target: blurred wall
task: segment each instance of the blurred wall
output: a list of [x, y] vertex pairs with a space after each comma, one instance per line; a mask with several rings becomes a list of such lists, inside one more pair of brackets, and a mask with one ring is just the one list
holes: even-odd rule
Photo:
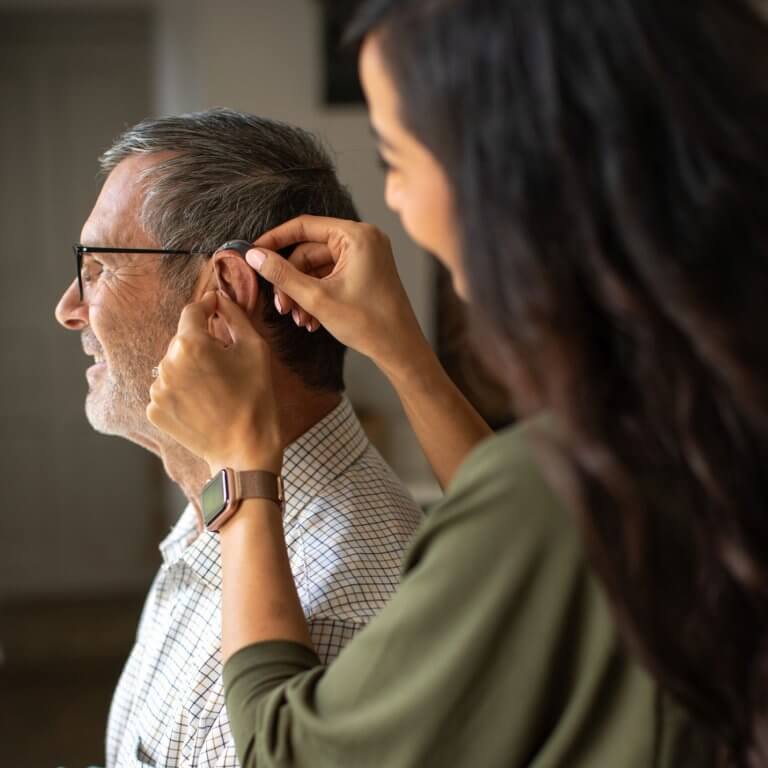
[[96, 148], [108, 143], [125, 120], [135, 120], [151, 108], [150, 72], [147, 64], [151, 43], [149, 14], [130, 9], [105, 12], [17, 11], [0, 8], [0, 229], [3, 245], [3, 295], [0, 304], [0, 355], [2, 414], [0, 425], [0, 472], [4, 494], [4, 511], [0, 519], [0, 598], [122, 591], [144, 588], [157, 564], [158, 522], [164, 502], [158, 461], [130, 443], [97, 435], [84, 419], [85, 369], [89, 363], [82, 350], [79, 334], [66, 332], [54, 321], [53, 310], [62, 292], [75, 278], [75, 260], [71, 249], [99, 187], [94, 159]]

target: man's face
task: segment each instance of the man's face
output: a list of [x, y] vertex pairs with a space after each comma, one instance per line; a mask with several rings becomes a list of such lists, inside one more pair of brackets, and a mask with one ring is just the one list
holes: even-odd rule
[[[133, 438], [155, 438], [157, 434], [145, 415], [152, 378], [152, 370], [162, 358], [176, 329], [180, 312], [190, 297], [168, 286], [162, 274], [159, 254], [109, 254], [95, 254], [96, 259], [84, 262], [84, 299], [80, 301], [76, 280], [65, 291], [56, 309], [56, 317], [65, 328], [80, 331], [85, 353], [94, 357], [94, 363], [86, 372], [89, 387], [86, 399], [86, 414], [91, 425], [99, 432]], [[142, 196], [139, 173], [162, 158], [134, 156], [123, 161], [111, 172], [81, 233], [81, 242], [86, 245], [115, 247], [158, 248], [159, 244], [142, 230], [138, 219]]]

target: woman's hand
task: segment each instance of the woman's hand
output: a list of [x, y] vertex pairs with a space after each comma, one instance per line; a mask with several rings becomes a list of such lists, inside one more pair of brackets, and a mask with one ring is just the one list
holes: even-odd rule
[[[151, 388], [147, 416], [151, 423], [208, 463], [212, 473], [225, 466], [238, 470], [263, 469], [279, 473], [282, 462], [282, 447], [270, 366], [270, 351], [267, 344], [256, 332], [239, 306], [222, 293], [209, 292], [201, 301], [188, 305], [181, 314], [178, 330], [158, 368], [158, 375]], [[209, 320], [216, 311], [226, 324], [233, 343], [226, 345], [209, 333]]]
[[[282, 314], [292, 312], [296, 323], [314, 330], [319, 322], [342, 343], [373, 359], [385, 373], [392, 373], [412, 364], [414, 357], [420, 355], [427, 345], [398, 274], [388, 237], [376, 228], [364, 223], [305, 215], [289, 221], [264, 234], [246, 256], [247, 262], [275, 287], [276, 306]], [[286, 260], [274, 251], [296, 244], [290, 259]]]
[[[304, 215], [287, 222], [264, 234], [246, 254], [247, 262], [275, 287], [278, 312], [295, 311], [294, 320], [311, 328], [315, 318], [338, 340], [372, 359], [389, 379], [398, 394], [406, 414], [439, 482], [445, 488], [470, 450], [491, 433], [487, 425], [446, 374], [422, 332], [398, 275], [388, 238], [375, 227], [357, 222]], [[296, 244], [289, 260], [274, 251]]]

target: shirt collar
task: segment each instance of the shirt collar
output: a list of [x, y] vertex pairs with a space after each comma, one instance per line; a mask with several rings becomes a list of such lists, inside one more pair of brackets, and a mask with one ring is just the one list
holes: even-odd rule
[[197, 513], [193, 505], [189, 503], [178, 520], [164, 540], [159, 545], [164, 567], [168, 567], [179, 561], [185, 550], [194, 542], [198, 535], [197, 520]]
[[[365, 451], [368, 445], [368, 440], [347, 397], [343, 395], [340, 404], [288, 446], [284, 452], [282, 472], [286, 497], [284, 523], [286, 534], [297, 522], [300, 514], [313, 497], [318, 496], [324, 488], [349, 469]], [[221, 587], [221, 571], [218, 536], [207, 531], [197, 532], [197, 511], [189, 504], [170, 533], [160, 545], [164, 570], [181, 563], [187, 566], [210, 586], [217, 589]]]

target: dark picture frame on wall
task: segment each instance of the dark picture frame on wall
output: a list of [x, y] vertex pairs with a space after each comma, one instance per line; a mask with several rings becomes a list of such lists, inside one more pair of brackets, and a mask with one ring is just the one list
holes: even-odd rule
[[343, 38], [346, 27], [358, 0], [338, 0], [321, 2], [323, 18], [323, 30], [324, 104], [332, 107], [365, 105], [365, 101], [358, 75], [357, 59], [360, 45], [344, 45]]

